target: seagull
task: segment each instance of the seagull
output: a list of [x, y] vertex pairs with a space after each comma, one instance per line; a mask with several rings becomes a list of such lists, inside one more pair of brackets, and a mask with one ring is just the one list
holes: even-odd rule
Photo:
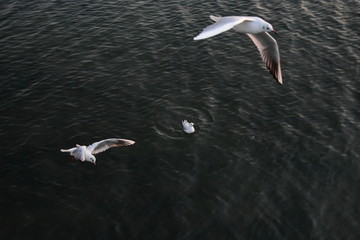
[[258, 49], [265, 64], [268, 69], [275, 79], [281, 84], [283, 83], [281, 70], [280, 63], [280, 56], [277, 41], [267, 32], [272, 32], [276, 33], [272, 25], [261, 18], [257, 17], [249, 16], [233, 16], [219, 17], [211, 15], [210, 17], [215, 23], [203, 29], [201, 33], [194, 38], [194, 40], [199, 40], [209, 38], [231, 29], [233, 29], [238, 32], [245, 33], [250, 37]]
[[100, 141], [96, 142], [88, 146], [81, 146], [78, 144], [76, 144], [76, 147], [68, 149], [62, 149], [59, 151], [64, 152], [69, 152], [71, 156], [75, 157], [74, 158], [83, 162], [86, 161], [90, 162], [96, 165], [96, 159], [94, 155], [104, 151], [112, 147], [116, 147], [133, 145], [136, 142], [131, 140], [126, 139], [110, 138], [111, 139], [107, 139]]
[[184, 120], [182, 121], [183, 131], [189, 134], [193, 133], [194, 132], [195, 132], [194, 126], [192, 125], [195, 125], [191, 122], [186, 121], [188, 120]]

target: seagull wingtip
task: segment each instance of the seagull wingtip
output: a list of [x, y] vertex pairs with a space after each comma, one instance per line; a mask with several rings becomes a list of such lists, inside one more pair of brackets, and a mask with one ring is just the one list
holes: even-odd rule
[[126, 140], [127, 145], [131, 145], [135, 144], [135, 141], [131, 140]]

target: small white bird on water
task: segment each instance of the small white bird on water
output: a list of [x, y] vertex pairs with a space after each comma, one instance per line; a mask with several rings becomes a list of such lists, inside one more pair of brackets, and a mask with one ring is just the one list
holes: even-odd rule
[[116, 147], [134, 145], [135, 141], [124, 139], [111, 138], [96, 142], [86, 147], [87, 146], [81, 146], [77, 144], [76, 143], [76, 147], [68, 149], [61, 149], [61, 152], [69, 152], [71, 156], [75, 157], [74, 158], [83, 162], [86, 161], [90, 162], [96, 165], [96, 159], [94, 155], [104, 151], [112, 147]]
[[193, 133], [194, 132], [195, 132], [194, 124], [191, 122], [186, 121], [188, 120], [184, 120], [182, 121], [183, 131], [189, 134]]
[[233, 29], [238, 32], [245, 33], [250, 37], [258, 49], [265, 64], [268, 69], [277, 81], [281, 84], [283, 83], [281, 70], [280, 63], [280, 56], [277, 42], [268, 32], [276, 32], [273, 28], [271, 24], [258, 17], [242, 16], [237, 16], [217, 17], [211, 15], [210, 17], [215, 23], [203, 29], [201, 33], [194, 38], [194, 40], [199, 40], [208, 38], [219, 34], [228, 30]]

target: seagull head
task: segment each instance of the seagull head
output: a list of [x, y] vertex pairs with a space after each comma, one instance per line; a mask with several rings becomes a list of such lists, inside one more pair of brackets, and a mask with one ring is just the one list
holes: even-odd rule
[[272, 32], [277, 33], [274, 29], [272, 25], [269, 23], [265, 23], [263, 27], [263, 28], [265, 31], [266, 32]]
[[91, 155], [93, 156], [90, 156], [89, 161], [90, 162], [94, 164], [95, 166], [96, 164], [96, 160], [95, 156]]

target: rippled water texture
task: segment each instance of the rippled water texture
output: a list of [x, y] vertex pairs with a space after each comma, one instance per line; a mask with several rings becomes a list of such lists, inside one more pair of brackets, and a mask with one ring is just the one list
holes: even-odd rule
[[[360, 4], [359, 0], [339, 1], [53, 1], [4, 1], [0, 3], [0, 118], [1, 153], [0, 168], [0, 239], [277, 239], [360, 239], [359, 199], [360, 165], [360, 114], [359, 110], [360, 90]], [[284, 85], [279, 85], [267, 71], [254, 45], [246, 35], [230, 31], [203, 41], [192, 40], [203, 28], [211, 23], [208, 15], [253, 15], [262, 17], [273, 25], [278, 32], [275, 36], [280, 48]], [[97, 165], [71, 161], [70, 157], [58, 150], [111, 137], [129, 138], [137, 141], [134, 146], [109, 150], [97, 156]], [[183, 118], [193, 122], [197, 131], [191, 135], [186, 134], [180, 129]]]

